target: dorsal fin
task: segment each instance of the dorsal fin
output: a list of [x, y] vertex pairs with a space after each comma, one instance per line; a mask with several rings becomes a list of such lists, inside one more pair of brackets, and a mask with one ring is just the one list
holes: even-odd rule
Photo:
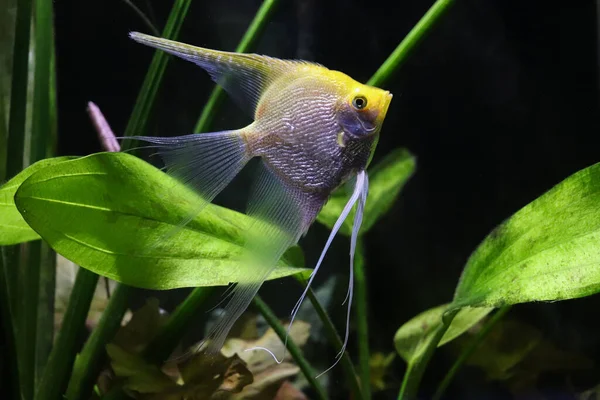
[[196, 64], [208, 72], [212, 79], [224, 89], [250, 116], [254, 117], [256, 107], [264, 90], [276, 79], [285, 73], [290, 72], [302, 65], [312, 65], [324, 68], [320, 65], [303, 61], [285, 60], [254, 54], [249, 54], [211, 50], [136, 32], [131, 32], [130, 37], [140, 43], [162, 50]]

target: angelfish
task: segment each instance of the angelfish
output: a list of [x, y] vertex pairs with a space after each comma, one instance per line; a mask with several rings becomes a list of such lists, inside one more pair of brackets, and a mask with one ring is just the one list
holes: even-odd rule
[[[368, 190], [368, 177], [365, 169], [392, 98], [388, 91], [362, 84], [341, 72], [328, 69], [318, 64], [296, 60], [283, 60], [266, 56], [218, 51], [193, 46], [132, 31], [130, 37], [140, 43], [162, 50], [198, 65], [255, 119], [251, 124], [241, 129], [173, 137], [134, 137], [156, 145], [169, 173], [195, 189], [204, 201], [194, 210], [196, 214], [229, 184], [250, 159], [257, 157], [261, 159], [257, 179], [250, 195], [247, 212], [256, 221], [249, 231], [247, 247], [254, 256], [251, 268], [240, 272], [239, 281], [232, 287], [224, 313], [208, 335], [208, 351], [219, 351], [232, 325], [245, 310], [284, 252], [304, 235], [334, 190], [351, 179], [355, 179], [353, 193], [334, 226], [318, 262], [312, 273], [306, 289], [292, 311], [290, 326], [335, 235], [355, 204], [358, 203], [351, 238], [347, 325], [349, 321], [352, 297], [354, 252]], [[337, 357], [342, 354], [348, 339], [347, 326], [344, 345]]]

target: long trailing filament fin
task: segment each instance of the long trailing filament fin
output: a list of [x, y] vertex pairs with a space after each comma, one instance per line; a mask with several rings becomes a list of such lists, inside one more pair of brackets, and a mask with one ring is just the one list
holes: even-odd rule
[[[286, 336], [283, 349], [284, 353], [280, 359], [271, 351], [263, 347], [256, 347], [247, 350], [259, 349], [267, 351], [274, 359], [277, 363], [281, 363], [285, 357], [285, 350], [292, 325], [314, 279], [334, 238], [352, 209], [356, 202], [360, 199], [359, 207], [355, 216], [355, 228], [353, 228], [353, 236], [357, 235], [362, 220], [362, 216], [368, 188], [368, 179], [365, 171], [361, 171], [357, 174], [355, 187], [353, 192], [333, 228], [317, 263], [311, 274], [305, 289], [291, 312], [291, 318], [286, 332]], [[349, 324], [349, 312], [351, 306], [353, 286], [353, 266], [355, 243], [355, 238], [353, 247], [351, 244], [351, 265], [350, 278], [349, 301], [347, 321]], [[346, 347], [348, 336], [348, 326], [347, 328], [344, 343], [340, 352], [336, 358], [336, 364]], [[335, 363], [326, 372], [333, 367]]]
[[[346, 318], [346, 327], [343, 344], [335, 359], [334, 363], [328, 368], [317, 376], [317, 378], [334, 368], [341, 359], [348, 343], [351, 311], [354, 287], [354, 262], [358, 235], [362, 222], [368, 191], [369, 183], [368, 176], [365, 171], [360, 171], [357, 176], [355, 191], [359, 189], [360, 193], [357, 208], [354, 218], [351, 236], [350, 255], [349, 281], [348, 290], [344, 303], [348, 302]], [[360, 176], [362, 174], [362, 182]], [[362, 184], [361, 188], [358, 184]]]

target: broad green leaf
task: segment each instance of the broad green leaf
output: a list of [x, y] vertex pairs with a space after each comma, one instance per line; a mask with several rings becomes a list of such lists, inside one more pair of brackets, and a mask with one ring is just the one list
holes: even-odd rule
[[45, 159], [31, 165], [0, 187], [0, 245], [10, 245], [40, 239], [39, 235], [27, 224], [17, 209], [14, 202], [14, 197], [17, 190], [22, 183], [34, 173], [44, 168], [74, 158], [72, 157], [59, 157], [55, 158]]
[[[415, 167], [415, 157], [406, 149], [400, 148], [394, 150], [375, 166], [368, 171], [370, 184], [361, 230], [364, 235], [391, 207], [404, 185], [413, 174]], [[329, 200], [317, 217], [318, 221], [331, 229], [334, 225], [351, 195], [351, 190], [344, 186], [334, 192]], [[342, 226], [340, 232], [347, 236], [351, 234], [354, 209]]]
[[[245, 215], [211, 204], [175, 235], [166, 240], [165, 236], [187, 216], [199, 199], [193, 191], [147, 163], [126, 153], [99, 153], [49, 167], [31, 176], [18, 190], [14, 201], [25, 219], [56, 251], [77, 264], [98, 274], [132, 286], [154, 289], [224, 285], [235, 281], [241, 270], [249, 266], [240, 260], [243, 249], [244, 233], [252, 220]], [[269, 279], [278, 278], [307, 270], [281, 260]], [[289, 258], [293, 260], [301, 259], [297, 255]]]
[[[449, 304], [444, 304], [425, 311], [419, 314], [407, 322], [399, 328], [394, 337], [394, 343], [397, 351], [404, 360], [409, 363], [421, 356], [426, 349], [432, 338], [443, 324], [442, 320], [444, 313], [448, 310]], [[494, 309], [492, 308], [465, 308], [459, 311], [442, 337], [437, 346], [441, 346], [451, 341], [465, 332], [476, 324]]]
[[475, 251], [468, 261], [457, 288], [452, 306], [453, 310], [465, 306], [494, 307], [532, 301], [549, 301], [569, 299], [591, 295], [600, 291], [600, 164], [596, 164], [572, 175], [543, 195], [523, 208], [494, 230]]

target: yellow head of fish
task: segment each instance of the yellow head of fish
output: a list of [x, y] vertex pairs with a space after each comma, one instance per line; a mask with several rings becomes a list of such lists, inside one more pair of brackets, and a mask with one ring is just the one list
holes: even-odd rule
[[355, 139], [359, 139], [379, 133], [392, 98], [392, 94], [388, 91], [378, 88], [359, 83], [345, 74], [337, 71], [328, 71], [332, 80], [336, 81], [341, 95], [337, 110], [340, 124], [345, 128], [344, 131], [351, 137]]

